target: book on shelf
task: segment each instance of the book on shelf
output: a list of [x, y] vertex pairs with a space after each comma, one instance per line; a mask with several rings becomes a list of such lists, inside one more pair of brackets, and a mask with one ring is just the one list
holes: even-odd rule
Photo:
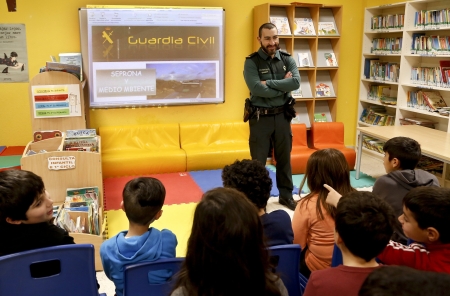
[[64, 139], [63, 146], [63, 150], [72, 151], [83, 151], [98, 152], [98, 138], [96, 134], [96, 129], [80, 129], [78, 130], [67, 130], [66, 135]]
[[373, 61], [377, 61], [380, 59], [376, 58], [365, 58], [364, 65], [364, 78], [366, 79], [370, 79], [371, 77], [371, 69]]
[[301, 84], [300, 87], [296, 90], [292, 91], [291, 94], [293, 98], [301, 98], [303, 97], [302, 93]]
[[439, 67], [441, 74], [441, 80], [444, 85], [450, 85], [450, 79], [449, 81], [450, 75], [450, 60], [440, 60], [439, 63]]
[[328, 121], [325, 113], [314, 113], [314, 122], [326, 122]]
[[426, 33], [412, 33], [412, 39], [411, 52], [412, 54], [416, 54], [419, 50], [419, 49], [421, 42], [421, 37], [426, 35], [424, 34]]
[[433, 121], [415, 117], [403, 117], [405, 118], [400, 119], [400, 124], [403, 125], [419, 125], [435, 129], [435, 124], [437, 124], [437, 122], [433, 122]]
[[318, 25], [318, 34], [321, 35], [337, 35], [338, 33], [336, 29], [335, 24], [334, 22], [319, 22]]
[[310, 67], [310, 64], [309, 57], [308, 53], [303, 52], [299, 52], [298, 55], [299, 68], [300, 67]]
[[329, 67], [336, 67], [338, 66], [336, 58], [334, 53], [324, 53], [324, 57], [327, 65]]
[[46, 64], [45, 71], [49, 72], [50, 71], [55, 71], [66, 72], [71, 74], [78, 78], [81, 81], [82, 76], [81, 71], [81, 67], [77, 65], [68, 64], [53, 62], [47, 62]]
[[65, 64], [76, 65], [80, 67], [80, 81], [84, 80], [83, 79], [82, 62], [82, 58], [81, 53], [60, 53], [59, 56], [59, 62]]
[[316, 35], [315, 30], [312, 19], [310, 18], [295, 18], [294, 21], [294, 35]]
[[273, 17], [271, 16], [269, 21], [277, 27], [278, 35], [291, 35], [291, 32], [288, 19], [287, 17]]
[[315, 86], [316, 91], [316, 96], [319, 97], [331, 96], [330, 86], [324, 83], [320, 83]]
[[438, 91], [422, 91], [423, 96], [426, 104], [429, 108], [430, 111], [436, 111], [438, 108], [443, 107], [447, 107], [447, 105], [443, 98]]

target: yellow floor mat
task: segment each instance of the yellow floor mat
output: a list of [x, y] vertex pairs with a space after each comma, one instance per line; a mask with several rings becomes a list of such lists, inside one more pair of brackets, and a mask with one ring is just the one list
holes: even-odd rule
[[[160, 230], [165, 229], [169, 229], [176, 235], [178, 243], [176, 250], [177, 257], [185, 257], [186, 253], [187, 243], [191, 230], [194, 212], [197, 204], [195, 203], [191, 203], [187, 204], [165, 205], [162, 207], [163, 213], [160, 219], [150, 225]], [[125, 214], [122, 210], [111, 210], [106, 212], [107, 234], [106, 232], [107, 238], [115, 236], [121, 231], [128, 229], [128, 220]]]

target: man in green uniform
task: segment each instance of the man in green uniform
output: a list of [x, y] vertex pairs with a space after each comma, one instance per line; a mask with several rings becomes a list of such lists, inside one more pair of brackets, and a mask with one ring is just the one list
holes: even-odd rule
[[249, 120], [250, 132], [249, 144], [251, 157], [265, 164], [269, 152], [271, 140], [273, 145], [276, 162], [276, 180], [279, 191], [279, 202], [293, 211], [296, 205], [292, 197], [293, 186], [290, 159], [292, 144], [292, 136], [290, 124], [293, 114], [288, 112], [291, 99], [290, 92], [299, 88], [300, 82], [300, 77], [297, 66], [293, 58], [287, 53], [279, 50], [279, 43], [276, 26], [270, 23], [265, 23], [259, 29], [259, 35], [257, 39], [261, 45], [259, 50], [247, 57], [244, 67], [244, 79], [251, 93], [250, 100], [255, 111]]

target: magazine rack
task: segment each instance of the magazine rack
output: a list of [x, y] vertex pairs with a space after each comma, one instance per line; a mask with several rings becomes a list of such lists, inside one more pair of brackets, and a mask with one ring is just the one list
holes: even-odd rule
[[[73, 75], [65, 72], [51, 71], [53, 72], [46, 72], [40, 73], [33, 78], [30, 82], [29, 94], [32, 131], [34, 133], [35, 131], [58, 130], [63, 131], [77, 129], [86, 129], [86, 115], [84, 98], [83, 93], [83, 83]], [[81, 116], [65, 117], [35, 118], [34, 113], [34, 99], [32, 90], [33, 86], [45, 86], [48, 85], [79, 85]]]
[[[77, 244], [89, 243], [94, 245], [95, 249], [95, 264], [96, 270], [102, 270], [102, 266], [99, 254], [100, 245], [103, 241], [103, 228], [105, 224], [103, 220], [103, 186], [101, 156], [101, 140], [98, 135], [98, 152], [78, 151], [62, 151], [64, 138], [52, 138], [36, 142], [30, 142], [26, 147], [21, 159], [21, 169], [31, 171], [42, 177], [45, 186], [54, 202], [54, 205], [63, 204], [66, 196], [66, 192], [67, 188], [93, 187], [96, 186], [100, 189], [98, 198], [99, 204], [99, 223], [100, 235], [96, 235], [77, 233], [70, 233]], [[61, 167], [57, 170], [53, 169], [49, 169], [49, 161], [55, 157], [60, 158]], [[64, 162], [70, 159], [70, 164], [75, 164], [75, 168], [67, 169], [64, 168]], [[28, 150], [36, 151], [37, 154], [27, 155]], [[37, 152], [45, 150], [45, 152]]]

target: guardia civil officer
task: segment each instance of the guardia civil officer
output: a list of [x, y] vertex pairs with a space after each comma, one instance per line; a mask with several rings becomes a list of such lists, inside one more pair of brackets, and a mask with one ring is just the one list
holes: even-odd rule
[[250, 133], [249, 145], [251, 157], [265, 164], [268, 156], [271, 140], [273, 145], [276, 162], [276, 180], [279, 191], [279, 202], [291, 210], [295, 209], [296, 203], [292, 197], [293, 186], [290, 159], [292, 144], [292, 136], [290, 123], [295, 114], [293, 107], [295, 100], [291, 98], [290, 92], [299, 88], [300, 82], [300, 77], [297, 66], [293, 58], [287, 53], [279, 50], [279, 42], [276, 25], [269, 23], [264, 23], [259, 29], [259, 35], [257, 39], [261, 45], [260, 49], [246, 58], [244, 66], [244, 79], [250, 91], [250, 98], [253, 112], [249, 119]]

